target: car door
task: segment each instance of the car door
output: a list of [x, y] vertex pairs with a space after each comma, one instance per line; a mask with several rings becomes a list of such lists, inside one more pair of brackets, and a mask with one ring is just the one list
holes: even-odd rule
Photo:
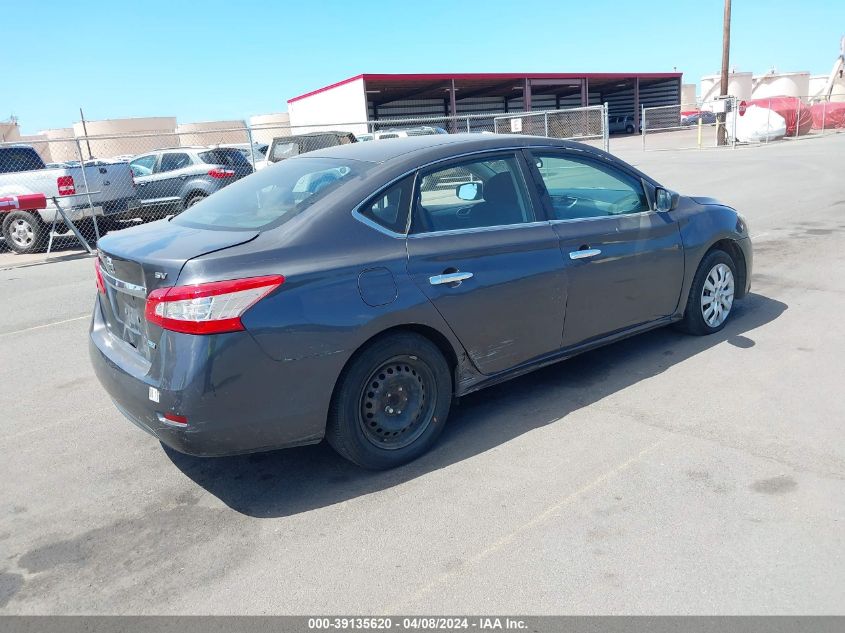
[[683, 248], [678, 224], [671, 213], [659, 213], [651, 210], [642, 179], [607, 160], [593, 159], [576, 150], [553, 150], [530, 152], [533, 173], [543, 190], [544, 205], [552, 219], [568, 274], [567, 301], [562, 347], [568, 347], [666, 317], [675, 311], [679, 303], [684, 271]]
[[150, 186], [155, 168], [158, 162], [158, 154], [154, 153], [133, 158], [129, 163], [130, 169], [132, 172], [138, 194], [142, 205], [146, 206], [156, 204], [154, 193], [154, 187]]
[[500, 153], [439, 164], [418, 174], [413, 203], [411, 228], [407, 240], [409, 273], [419, 288], [431, 301], [460, 340], [478, 369], [485, 374], [493, 374], [559, 349], [565, 299], [564, 271], [556, 233], [544, 216], [535, 192], [533, 198], [526, 184], [524, 159], [517, 153]]
[[150, 179], [151, 195], [158, 205], [168, 212], [176, 212], [181, 211], [181, 201], [182, 187], [194, 170], [191, 156], [186, 152], [170, 151], [162, 153], [161, 158]]

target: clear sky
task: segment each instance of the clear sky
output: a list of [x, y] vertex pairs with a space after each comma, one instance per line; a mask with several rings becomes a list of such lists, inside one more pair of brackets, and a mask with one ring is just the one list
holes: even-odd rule
[[[360, 73], [427, 72], [651, 72], [680, 70], [686, 82], [697, 83], [701, 75], [717, 72], [720, 66], [723, 0], [585, 0], [391, 0], [272, 0], [143, 0], [0, 0], [0, 120], [16, 114], [24, 133], [72, 124], [81, 105], [88, 119], [175, 115], [180, 122], [245, 118], [254, 114], [283, 111], [290, 97]], [[839, 39], [845, 31], [845, 0], [733, 0], [731, 66], [760, 73], [774, 66], [781, 70], [808, 70], [814, 74], [828, 74], [839, 49]]]

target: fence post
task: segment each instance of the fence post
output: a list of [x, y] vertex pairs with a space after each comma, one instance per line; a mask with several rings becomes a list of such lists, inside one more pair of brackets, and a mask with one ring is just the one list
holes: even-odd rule
[[610, 153], [609, 136], [608, 117], [608, 113], [609, 107], [606, 101], [602, 106], [603, 128], [603, 139], [604, 151]]
[[822, 118], [821, 131], [821, 135], [825, 135], [826, 126], [825, 128], [826, 122], [826, 106], [828, 101], [826, 98], [823, 102], [823, 111]]
[[765, 144], [768, 144], [770, 135], [770, 125], [771, 103], [770, 97], [768, 101], [767, 114], [767, 122], [766, 131]]
[[247, 125], [246, 130], [248, 138], [248, 141], [250, 145], [250, 153], [252, 160], [252, 164], [254, 172], [255, 170], [256, 159], [255, 152], [255, 146], [253, 141], [253, 137], [251, 129], [251, 126]]
[[77, 137], [75, 141], [80, 162], [80, 170], [81, 168], [83, 182], [86, 190], [86, 196], [88, 203], [93, 225], [94, 226], [95, 240], [99, 241], [100, 235], [98, 225], [90, 192], [90, 188], [88, 184], [84, 161], [81, 148], [80, 139]]
[[544, 112], [544, 134], [547, 138], [549, 136], [548, 117], [548, 111]]
[[470, 116], [468, 115], [467, 114], [466, 121], [466, 132], [469, 133], [471, 132]]
[[697, 140], [697, 145], [698, 149], [701, 149], [702, 141], [703, 118], [699, 113], [698, 121]]
[[731, 132], [732, 136], [732, 140], [731, 143], [732, 149], [735, 149], [737, 141], [736, 136], [736, 129], [738, 113], [737, 106], [738, 108], [737, 97], [733, 95], [731, 102], [731, 106], [733, 115], [732, 120], [732, 128]]
[[641, 105], [641, 119], [640, 117], [641, 125], [642, 148], [644, 152], [646, 148], [646, 132], [647, 126], [646, 113], [646, 109], [644, 105]]
[[796, 97], [798, 100], [797, 112], [796, 121], [796, 126], [795, 137], [798, 138], [800, 134], [800, 126], [801, 104], [801, 97]]

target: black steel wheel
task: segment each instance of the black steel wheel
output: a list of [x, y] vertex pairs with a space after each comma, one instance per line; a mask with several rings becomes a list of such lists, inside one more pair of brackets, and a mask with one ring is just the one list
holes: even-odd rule
[[379, 338], [360, 351], [351, 361], [338, 382], [328, 420], [326, 438], [341, 455], [366, 468], [383, 469], [394, 467], [415, 459], [431, 447], [445, 424], [452, 398], [452, 382], [450, 368], [437, 346], [423, 336], [408, 331]]
[[405, 354], [390, 359], [372, 373], [362, 389], [359, 422], [366, 438], [377, 446], [389, 450], [400, 449], [414, 442], [425, 430], [431, 421], [437, 397], [437, 384], [431, 368], [416, 356]]

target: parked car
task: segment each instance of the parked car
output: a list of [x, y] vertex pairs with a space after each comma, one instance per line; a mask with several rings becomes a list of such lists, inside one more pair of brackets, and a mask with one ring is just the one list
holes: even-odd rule
[[348, 144], [357, 142], [356, 138], [352, 133], [339, 131], [331, 131], [327, 132], [317, 132], [273, 138], [266, 156], [269, 163], [274, 163], [302, 154], [329, 147]]
[[251, 145], [248, 143], [228, 143], [211, 146], [213, 148], [234, 148], [241, 152], [254, 168], [254, 170], [259, 162], [266, 162], [266, 155], [269, 148], [269, 144], [256, 142]]
[[402, 138], [410, 136], [417, 136], [439, 134], [449, 134], [446, 130], [440, 127], [430, 126], [420, 126], [411, 128], [390, 128], [366, 134], [357, 135], [356, 139], [360, 142], [375, 140], [398, 138]]
[[129, 163], [137, 186], [141, 204], [140, 212], [135, 215], [144, 219], [158, 219], [167, 215], [181, 212], [230, 184], [252, 173], [253, 168], [240, 150], [233, 148], [181, 147], [154, 151], [134, 157]]
[[447, 421], [452, 399], [633, 334], [674, 323], [693, 334], [711, 334], [723, 329], [735, 302], [749, 291], [753, 251], [744, 218], [735, 210], [711, 199], [680, 196], [616, 157], [586, 145], [541, 137], [466, 134], [428, 136], [333, 147], [288, 160], [234, 185], [170, 221], [134, 227], [102, 238], [96, 272], [98, 289], [90, 335], [90, 355], [99, 379], [123, 415], [175, 450], [198, 455], [241, 453], [319, 442], [324, 436], [341, 455], [366, 468], [390, 468], [415, 458], [431, 448]]
[[710, 111], [696, 111], [692, 112], [681, 112], [681, 125], [686, 126], [698, 125], [699, 119], [703, 125], [715, 125], [717, 122], [716, 114]]
[[625, 133], [632, 134], [635, 130], [634, 119], [634, 115], [631, 114], [623, 116], [612, 116], [608, 117], [608, 123], [609, 133]]
[[[64, 164], [56, 167], [47, 167], [41, 157], [33, 147], [26, 145], [8, 145], [0, 147], [0, 196], [42, 193], [48, 198], [47, 208], [37, 211], [12, 211], [2, 215], [2, 235], [8, 247], [19, 253], [35, 252], [44, 246], [58, 212], [51, 198], [64, 199], [59, 203], [72, 223], [95, 216], [115, 217], [138, 206], [136, 190], [129, 167], [125, 164], [102, 161], [82, 167]], [[59, 216], [59, 227], [67, 229]], [[91, 191], [90, 196], [73, 195]]]

